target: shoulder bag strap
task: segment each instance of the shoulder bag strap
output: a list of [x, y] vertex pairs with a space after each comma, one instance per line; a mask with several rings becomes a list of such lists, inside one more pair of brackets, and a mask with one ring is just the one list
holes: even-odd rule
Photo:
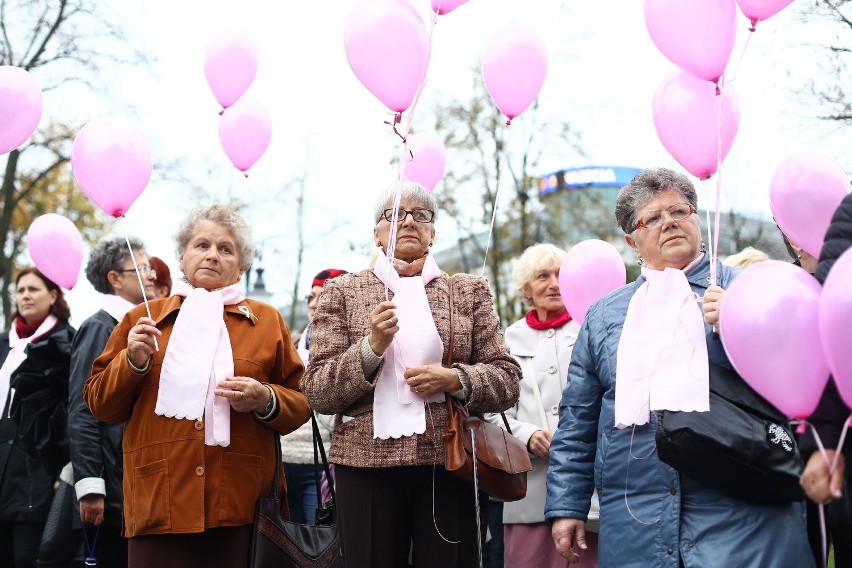
[[[453, 290], [454, 276], [449, 278], [448, 286], [449, 292], [449, 324], [448, 353], [446, 366], [450, 368], [452, 367], [454, 348], [454, 332], [455, 306]], [[506, 431], [510, 434], [512, 434], [511, 428], [506, 417], [504, 412], [500, 412]], [[446, 396], [448, 407], [452, 407], [452, 397], [449, 395]]]

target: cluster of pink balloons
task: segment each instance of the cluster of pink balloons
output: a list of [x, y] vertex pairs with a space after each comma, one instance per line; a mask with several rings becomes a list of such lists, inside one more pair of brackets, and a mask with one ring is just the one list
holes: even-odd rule
[[18, 148], [31, 136], [36, 129], [41, 118], [43, 109], [43, 98], [40, 85], [33, 75], [21, 68], [13, 66], [0, 66], [0, 155], [7, 153]]
[[222, 107], [219, 129], [220, 143], [230, 161], [238, 170], [245, 172], [254, 165], [266, 150], [271, 139], [271, 119], [265, 108], [258, 101], [246, 100], [244, 95], [255, 79], [258, 68], [258, 50], [249, 34], [239, 29], [224, 29], [217, 34], [208, 42], [204, 58], [204, 71], [207, 82], [216, 99]]
[[[807, 418], [815, 410], [831, 371], [845, 400], [852, 407], [852, 351], [847, 347], [848, 323], [852, 317], [852, 251], [848, 251], [834, 264], [822, 289], [814, 278], [799, 267], [781, 261], [765, 261], [750, 267], [737, 277], [726, 292], [721, 312], [720, 329], [725, 350], [738, 372], [753, 388], [787, 415], [797, 419]], [[788, 156], [777, 167], [770, 186], [770, 203], [775, 220], [788, 238], [813, 256], [818, 257], [832, 216], [841, 202], [850, 192], [850, 184], [842, 168], [829, 158], [813, 151], [801, 151]]]
[[645, 0], [644, 7], [645, 22], [651, 38], [661, 53], [681, 69], [682, 73], [669, 76], [660, 85], [654, 98], [653, 111], [654, 123], [660, 140], [675, 160], [696, 177], [706, 180], [714, 174], [730, 150], [736, 137], [739, 121], [739, 106], [731, 85], [720, 83], [735, 44], [737, 24], [737, 7], [750, 20], [753, 32], [756, 23], [773, 16], [793, 0]]
[[[376, 98], [397, 115], [394, 123], [400, 122], [402, 114], [411, 107], [424, 83], [430, 55], [430, 38], [423, 20], [415, 8], [405, 0], [364, 0], [349, 14], [344, 31], [344, 50], [351, 69], [357, 78]], [[486, 46], [482, 60], [482, 73], [486, 88], [497, 107], [510, 121], [530, 106], [541, 90], [547, 71], [547, 50], [535, 31], [522, 26], [511, 26], [496, 34]], [[413, 134], [406, 139], [412, 158], [403, 163], [403, 175], [409, 180], [418, 182], [432, 190], [444, 175], [446, 160], [444, 145], [434, 133]], [[468, 0], [431, 0], [432, 12], [444, 16]]]
[[852, 311], [852, 249], [849, 249], [834, 263], [823, 287], [809, 274], [797, 266], [781, 261], [765, 261], [751, 266], [735, 279], [724, 295], [720, 321], [721, 337], [729, 359], [747, 383], [782, 412], [795, 419], [807, 419], [815, 410], [831, 374], [843, 399], [852, 408], [852, 352], [848, 344], [848, 329]]
[[606, 241], [590, 238], [575, 245], [568, 250], [561, 264], [558, 277], [560, 290], [563, 302], [574, 320], [582, 324], [591, 305], [610, 292], [626, 284], [626, 267], [623, 259], [615, 247]]

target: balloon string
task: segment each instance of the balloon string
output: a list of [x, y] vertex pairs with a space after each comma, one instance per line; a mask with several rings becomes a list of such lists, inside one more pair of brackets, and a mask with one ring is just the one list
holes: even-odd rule
[[480, 276], [484, 277], [488, 254], [490, 247], [492, 235], [494, 228], [498, 206], [499, 194], [501, 183], [508, 158], [512, 135], [512, 130], [506, 129], [507, 134], [500, 160], [500, 166], [499, 166], [494, 199], [492, 210], [492, 216], [488, 233], [486, 248], [484, 254], [483, 263]]
[[713, 257], [712, 245], [713, 241], [713, 226], [711, 222], [710, 213], [711, 207], [709, 185], [708, 180], [704, 179], [702, 183], [704, 190], [707, 206], [705, 210], [707, 230], [707, 246], [711, 270], [711, 283], [714, 282], [714, 277], [715, 263]]
[[717, 97], [717, 152], [716, 175], [716, 191], [715, 206], [714, 229], [713, 242], [709, 243], [712, 247], [710, 256], [711, 268], [711, 285], [717, 285], [716, 261], [718, 257], [718, 247], [720, 227], [720, 211], [722, 179], [722, 110], [723, 98], [720, 93]]
[[[431, 62], [432, 37], [438, 14], [432, 14], [431, 24], [428, 36], [426, 69], [422, 81], [418, 87], [406, 118], [402, 134], [397, 129], [395, 125], [402, 122], [403, 112], [398, 113], [394, 118], [393, 131], [401, 138], [403, 145], [401, 156], [399, 162], [397, 176], [397, 189], [394, 197], [391, 224], [386, 253], [388, 270], [393, 261], [395, 250], [398, 226], [398, 213], [404, 175], [404, 169], [403, 164], [407, 154], [411, 159], [415, 158], [408, 147], [408, 137], [419, 100], [427, 82], [428, 69]], [[385, 278], [385, 296], [388, 300], [387, 278]]]
[[[144, 304], [149, 318], [153, 319], [150, 309], [147, 297], [139, 268], [137, 264], [132, 246], [131, 246], [124, 222], [124, 217], [123, 215], [119, 217], [127, 246], [129, 251], [129, 255], [133, 264], [142, 295]], [[153, 337], [156, 351], [160, 351], [156, 337]]]
[[[717, 90], [720, 84], [726, 85], [734, 82], [737, 78], [738, 73], [747, 50], [751, 39], [751, 34], [749, 34], [746, 39], [736, 65], [735, 72], [727, 75], [732, 75], [732, 78], [729, 80], [725, 79], [720, 81], [720, 83], [717, 83]], [[750, 31], [754, 32], [754, 28], [750, 28]]]

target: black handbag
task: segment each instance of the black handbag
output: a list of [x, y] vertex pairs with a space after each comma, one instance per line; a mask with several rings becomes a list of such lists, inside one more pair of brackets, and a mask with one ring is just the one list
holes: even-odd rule
[[[275, 439], [277, 463], [275, 477], [270, 496], [258, 499], [255, 517], [250, 562], [251, 568], [299, 568], [304, 567], [327, 568], [339, 568], [344, 566], [341, 540], [336, 522], [335, 491], [331, 485], [331, 499], [317, 508], [315, 524], [308, 525], [291, 522], [282, 517], [279, 500], [278, 483], [282, 458], [279, 438], [276, 432]], [[326, 455], [316, 420], [312, 412], [311, 416], [313, 431], [315, 477], [318, 497], [320, 493], [319, 453], [326, 476], [331, 480]]]
[[804, 494], [798, 482], [804, 466], [788, 418], [747, 385], [735, 371], [710, 364], [710, 412], [657, 411], [656, 445], [660, 460], [693, 479], [743, 500], [756, 503], [781, 505], [804, 499]]

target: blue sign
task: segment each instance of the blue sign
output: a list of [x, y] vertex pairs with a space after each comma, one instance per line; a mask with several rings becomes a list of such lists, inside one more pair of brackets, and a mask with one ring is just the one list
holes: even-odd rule
[[626, 167], [588, 166], [563, 170], [541, 177], [539, 181], [539, 195], [542, 196], [556, 191], [560, 189], [576, 189], [590, 187], [621, 187], [633, 179], [641, 170], [638, 168]]

